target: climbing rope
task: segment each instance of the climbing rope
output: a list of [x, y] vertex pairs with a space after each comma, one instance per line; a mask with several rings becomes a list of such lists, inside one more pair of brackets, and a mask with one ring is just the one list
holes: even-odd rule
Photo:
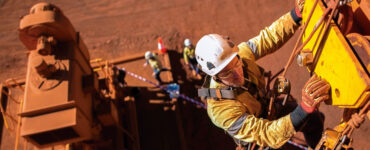
[[200, 106], [205, 109], [206, 109], [206, 108], [205, 104], [194, 99], [182, 94], [174, 92], [174, 91], [168, 89], [168, 88], [155, 83], [145, 78], [134, 73], [130, 72], [123, 68], [118, 68], [123, 71], [124, 71], [131, 76], [145, 82], [153, 85], [169, 93], [171, 93], [177, 95], [181, 98], [186, 100], [190, 102]]
[[342, 133], [342, 136], [347, 135], [348, 135], [349, 138], [356, 127], [357, 128], [361, 125], [365, 118], [365, 114], [366, 114], [370, 107], [370, 102], [369, 100], [366, 104], [360, 111], [357, 115], [357, 117], [353, 116], [351, 118], [348, 122], [348, 125], [347, 125]]

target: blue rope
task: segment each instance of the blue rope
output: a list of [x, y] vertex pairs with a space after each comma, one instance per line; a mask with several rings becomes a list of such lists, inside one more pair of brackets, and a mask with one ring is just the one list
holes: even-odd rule
[[128, 71], [123, 68], [119, 68], [119, 69], [124, 71], [129, 74], [129, 75], [142, 81], [146, 82], [155, 86], [169, 93], [175, 94], [180, 96], [179, 97], [197, 105], [201, 106], [201, 107], [206, 109], [206, 108], [205, 104], [194, 99], [182, 94], [180, 94], [168, 89], [168, 88], [157, 84], [143, 77]]

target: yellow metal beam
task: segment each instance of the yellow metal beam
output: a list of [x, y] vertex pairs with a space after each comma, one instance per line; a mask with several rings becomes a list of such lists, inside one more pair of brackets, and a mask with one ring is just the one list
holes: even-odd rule
[[[350, 44], [342, 34], [334, 21], [331, 21], [327, 33], [323, 33], [324, 31], [325, 23], [320, 25], [318, 29], [311, 39], [303, 49], [310, 50], [313, 52], [314, 57], [318, 58], [314, 66], [309, 66], [309, 71], [314, 71], [319, 76], [327, 80], [331, 86], [331, 96], [332, 98], [331, 105], [334, 105], [345, 108], [360, 108], [369, 98], [370, 80], [368, 71], [363, 66], [356, 56]], [[320, 0], [318, 4], [314, 10], [314, 12], [310, 21], [307, 25], [307, 28], [303, 36], [303, 41], [305, 41], [314, 28], [316, 24], [323, 14], [326, 8]], [[303, 18], [307, 17], [309, 12], [312, 8], [315, 0], [306, 0], [305, 7], [303, 13]], [[307, 20], [302, 20], [305, 25]], [[322, 53], [316, 53], [320, 51]]]

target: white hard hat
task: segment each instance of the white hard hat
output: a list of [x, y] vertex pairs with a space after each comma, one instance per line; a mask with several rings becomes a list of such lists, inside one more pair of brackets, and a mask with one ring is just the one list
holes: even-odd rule
[[190, 46], [192, 44], [190, 39], [186, 38], [184, 41], [184, 45], [186, 46]]
[[149, 59], [149, 58], [153, 57], [153, 53], [151, 51], [147, 51], [145, 54], [145, 59]]
[[200, 64], [202, 71], [203, 71], [207, 74], [213, 76], [217, 74], [218, 73], [230, 63], [237, 54], [238, 52], [238, 47], [233, 45], [232, 41], [229, 40], [220, 35], [216, 34], [210, 34], [203, 36], [198, 42], [196, 46], [195, 53], [198, 64]]

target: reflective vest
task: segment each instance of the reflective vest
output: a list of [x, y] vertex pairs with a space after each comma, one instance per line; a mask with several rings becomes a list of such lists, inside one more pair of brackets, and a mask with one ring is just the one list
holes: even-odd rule
[[194, 47], [185, 47], [183, 53], [184, 60], [186, 64], [189, 63], [189, 59], [194, 59], [195, 57], [195, 51]]

